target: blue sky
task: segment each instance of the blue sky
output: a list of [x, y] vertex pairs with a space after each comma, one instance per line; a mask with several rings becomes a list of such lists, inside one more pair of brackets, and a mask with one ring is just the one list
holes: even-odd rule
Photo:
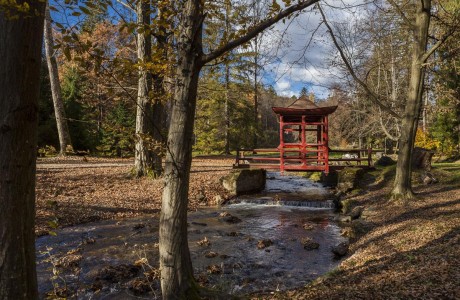
[[[261, 59], [264, 68], [260, 75], [264, 84], [273, 86], [279, 95], [288, 96], [298, 96], [302, 88], [306, 87], [318, 97], [324, 99], [329, 95], [329, 87], [336, 82], [340, 71], [335, 67], [331, 66], [331, 60], [338, 53], [331, 43], [324, 25], [320, 26], [321, 20], [319, 13], [311, 8], [309, 8], [296, 18], [284, 22], [279, 22], [269, 31], [262, 34], [260, 38], [261, 42], [260, 48], [265, 57], [276, 57]], [[355, 14], [351, 12], [347, 12], [340, 8], [346, 5], [360, 5], [366, 0], [323, 0], [320, 1], [330, 20], [345, 22]], [[64, 23], [77, 22], [80, 17], [71, 16], [72, 11], [65, 11], [65, 13], [52, 13], [53, 20]], [[61, 10], [63, 1], [59, 0], [50, 2]], [[112, 9], [108, 14], [115, 15]], [[123, 14], [130, 14], [127, 10]]]
[[[285, 23], [278, 22], [271, 31], [263, 35], [264, 48], [267, 53], [276, 54], [277, 60], [267, 65], [263, 77], [263, 82], [273, 86], [278, 94], [286, 96], [298, 96], [302, 88], [306, 87], [318, 97], [324, 99], [329, 95], [330, 87], [339, 80], [342, 71], [330, 62], [337, 59], [337, 51], [333, 45], [324, 25], [320, 25], [321, 21], [320, 15], [316, 10], [308, 9], [296, 18]], [[346, 11], [341, 8], [345, 6], [356, 6], [362, 4], [365, 0], [324, 0], [320, 2], [330, 22], [348, 22], [352, 18], [359, 17], [359, 7]]]

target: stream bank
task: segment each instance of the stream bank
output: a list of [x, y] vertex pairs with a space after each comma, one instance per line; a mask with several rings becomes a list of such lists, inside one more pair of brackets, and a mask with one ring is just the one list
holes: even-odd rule
[[[271, 174], [265, 190], [261, 195], [242, 196], [232, 204], [218, 208], [200, 208], [188, 214], [188, 238], [196, 279], [202, 285], [235, 295], [276, 292], [305, 286], [309, 282], [335, 268], [339, 262], [331, 251], [332, 247], [347, 240], [342, 237], [332, 209], [327, 204], [322, 207], [310, 203], [327, 203], [328, 192], [320, 185], [296, 176], [279, 176]], [[153, 299], [160, 297], [158, 266], [158, 219], [146, 216], [120, 220], [109, 220], [68, 227], [56, 232], [56, 236], [44, 236], [37, 239], [37, 266], [41, 298], [48, 293], [79, 299], [136, 299], [140, 297]], [[264, 204], [263, 199], [273, 199]], [[297, 205], [284, 205], [297, 202]]]

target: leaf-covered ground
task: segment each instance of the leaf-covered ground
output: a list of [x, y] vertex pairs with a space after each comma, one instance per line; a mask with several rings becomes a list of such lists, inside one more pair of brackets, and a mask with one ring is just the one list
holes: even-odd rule
[[[146, 214], [158, 213], [161, 207], [161, 195], [163, 187], [163, 180], [148, 178], [136, 179], [130, 175], [133, 165], [132, 159], [110, 159], [72, 157], [68, 158], [51, 158], [39, 159], [37, 164], [36, 207], [36, 235], [44, 235], [58, 227], [62, 227], [104, 219], [117, 218], [123, 218]], [[193, 210], [199, 205], [213, 205], [217, 195], [225, 199], [228, 195], [219, 182], [220, 177], [228, 173], [232, 167], [233, 160], [225, 158], [214, 159], [206, 157], [193, 159], [189, 196], [189, 209]]]
[[[415, 185], [417, 199], [404, 206], [388, 201], [394, 167], [377, 170], [367, 175], [358, 190], [353, 191], [346, 197], [351, 208], [355, 206], [365, 206], [362, 217], [345, 225], [344, 231], [352, 235], [349, 254], [342, 262], [340, 267], [303, 288], [262, 295], [250, 295], [255, 299], [460, 299], [460, 164], [438, 164], [433, 172], [440, 182], [432, 185]], [[158, 213], [161, 205], [162, 180], [134, 179], [129, 176], [132, 160], [110, 160], [90, 158], [86, 162], [79, 158], [65, 159], [43, 159], [39, 161], [37, 175], [37, 235], [45, 234], [56, 226], [65, 226], [102, 219], [131, 217], [136, 215]], [[229, 159], [199, 158], [194, 160], [192, 169], [189, 207], [192, 211], [199, 204], [213, 205], [216, 195], [226, 198], [226, 194], [219, 184], [219, 178], [229, 172], [233, 161]]]
[[350, 246], [350, 253], [336, 270], [301, 289], [269, 295], [257, 295], [253, 298], [276, 299], [460, 299], [460, 183], [457, 179], [460, 172], [460, 164], [446, 164], [436, 166], [434, 173], [441, 183], [426, 186], [420, 185], [414, 187], [418, 197], [407, 205], [394, 204], [388, 201], [394, 167], [376, 171], [368, 175], [361, 190], [356, 191], [355, 195], [347, 197], [352, 206], [362, 205], [366, 208], [363, 217], [351, 224], [357, 233]]

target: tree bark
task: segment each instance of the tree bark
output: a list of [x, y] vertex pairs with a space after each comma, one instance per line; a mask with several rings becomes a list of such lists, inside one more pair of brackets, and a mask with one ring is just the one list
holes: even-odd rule
[[431, 5], [431, 0], [422, 0], [417, 2], [417, 6], [415, 14], [414, 35], [412, 43], [412, 59], [409, 86], [406, 104], [404, 114], [402, 118], [401, 134], [399, 140], [399, 149], [395, 180], [392, 192], [392, 199], [404, 201], [414, 198], [411, 181], [411, 170], [412, 152], [414, 145], [419, 116], [423, 101], [422, 97], [425, 71], [424, 62], [427, 47], [428, 33], [430, 21]]
[[159, 243], [161, 280], [163, 299], [186, 299], [193, 296], [194, 288], [193, 270], [188, 246], [187, 231], [187, 212], [190, 168], [191, 166], [192, 140], [199, 74], [201, 68], [200, 59], [202, 51], [201, 39], [203, 14], [202, 2], [198, 0], [190, 0], [185, 3], [179, 22], [177, 45], [179, 59], [176, 71], [176, 82], [170, 127], [167, 143], [167, 153], [165, 163], [165, 185], [162, 200], [162, 208], [160, 218], [160, 239]]
[[136, 120], [136, 134], [135, 157], [135, 173], [137, 177], [145, 176], [154, 170], [153, 159], [154, 155], [152, 147], [152, 142], [155, 124], [154, 123], [153, 106], [149, 94], [151, 90], [152, 82], [152, 78], [151, 74], [144, 65], [151, 60], [151, 35], [144, 30], [150, 23], [150, 4], [149, 0], [138, 0], [136, 10], [138, 21], [138, 29], [142, 29], [137, 34], [137, 46], [138, 62], [140, 63], [138, 75], [138, 90]]
[[[259, 103], [258, 95], [259, 91], [258, 90], [258, 79], [259, 63], [258, 58], [259, 60], [259, 37], [257, 34], [254, 38], [254, 121], [253, 144], [253, 149], [257, 148], [258, 144], [259, 123], [258, 112], [258, 101]], [[259, 0], [255, 0], [255, 16], [256, 20], [260, 20]]]
[[228, 60], [228, 58], [225, 63], [225, 90], [226, 88], [225, 95], [224, 111], [225, 121], [225, 150], [224, 148], [225, 154], [229, 155], [230, 153], [230, 110], [229, 106], [230, 98], [230, 64]]
[[166, 148], [165, 172], [164, 176], [165, 184], [162, 199], [162, 208], [160, 218], [160, 239], [159, 243], [161, 280], [163, 299], [190, 299], [198, 296], [195, 284], [187, 237], [187, 216], [189, 181], [192, 153], [193, 132], [199, 74], [202, 67], [205, 63], [217, 58], [238, 46], [248, 41], [260, 32], [264, 30], [283, 18], [295, 12], [304, 9], [319, 0], [312, 0], [301, 1], [281, 11], [274, 16], [266, 19], [243, 36], [238, 37], [205, 56], [202, 47], [203, 0], [187, 0], [180, 7], [178, 26], [176, 42], [178, 61], [176, 71], [176, 81], [171, 120]]
[[161, 177], [163, 173], [162, 156], [162, 150], [164, 142], [164, 138], [163, 134], [166, 132], [166, 128], [165, 105], [164, 106], [165, 97], [164, 82], [162, 76], [153, 76], [153, 80], [154, 84], [153, 86], [154, 94], [153, 117], [154, 128], [153, 129], [153, 141], [158, 146], [154, 150], [152, 154], [152, 168], [153, 174], [155, 178]]
[[[161, 71], [152, 73], [153, 89], [153, 121], [154, 125], [153, 132], [153, 140], [158, 146], [153, 155], [153, 172], [156, 178], [163, 174], [162, 158], [163, 154], [162, 154], [165, 141], [164, 135], [167, 133], [165, 103], [167, 102], [167, 94], [165, 86], [165, 74]], [[160, 24], [158, 24], [158, 31], [156, 35], [156, 46], [160, 59], [160, 64], [168, 64], [168, 28], [164, 25], [169, 21], [165, 18], [165, 14], [159, 7], [159, 12]]]
[[259, 56], [258, 49], [258, 38], [256, 35], [255, 40], [255, 52], [254, 57], [255, 61], [254, 80], [254, 122], [253, 143], [253, 148], [257, 148], [258, 142], [258, 130], [259, 126], [258, 109], [258, 62], [258, 54]]
[[[226, 88], [225, 94], [224, 113], [225, 121], [224, 119], [225, 125], [225, 146], [224, 148], [225, 154], [230, 154], [230, 111], [229, 107], [230, 97], [230, 58], [228, 55], [225, 60], [225, 90]], [[225, 34], [224, 36], [227, 40], [230, 35], [230, 23], [231, 5], [230, 0], [225, 0]]]
[[68, 146], [72, 147], [65, 111], [63, 102], [56, 58], [54, 55], [54, 43], [52, 31], [52, 21], [49, 9], [49, 4], [47, 1], [46, 6], [45, 18], [44, 37], [45, 51], [49, 73], [51, 89], [54, 107], [56, 121], [60, 146], [60, 155], [66, 155], [66, 150]]
[[[45, 3], [38, 1], [28, 1], [30, 8], [28, 12], [22, 13], [4, 6], [0, 12], [0, 56], [3, 60], [0, 64], [0, 296], [0, 300], [21, 299], [38, 299], [38, 293], [35, 266], [35, 237], [34, 232], [35, 210], [35, 167], [36, 161], [39, 79], [45, 7]], [[9, 18], [9, 12], [17, 18]], [[23, 4], [24, 0], [17, 3]]]

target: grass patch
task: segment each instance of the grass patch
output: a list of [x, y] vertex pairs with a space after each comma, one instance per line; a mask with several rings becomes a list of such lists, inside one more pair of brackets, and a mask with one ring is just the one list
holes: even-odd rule
[[321, 179], [321, 172], [303, 172], [299, 174], [301, 175], [301, 176], [315, 182], [319, 182]]
[[341, 212], [345, 214], [351, 211], [351, 208], [357, 204], [357, 200], [355, 199], [347, 199], [342, 201], [341, 202]]
[[331, 270], [326, 273], [323, 277], [326, 278], [332, 278], [338, 276], [342, 274], [342, 270], [339, 269], [339, 268], [335, 268]]
[[441, 181], [448, 184], [458, 183], [460, 180], [460, 163], [455, 162], [451, 163], [448, 163], [444, 162], [442, 163], [434, 163], [433, 166], [433, 170], [440, 180]]
[[392, 165], [388, 166], [376, 166], [376, 169], [368, 172], [368, 174], [374, 176], [375, 178], [375, 182], [378, 183], [383, 183], [387, 182], [391, 179], [395, 177], [394, 176], [396, 172], [396, 165]]

